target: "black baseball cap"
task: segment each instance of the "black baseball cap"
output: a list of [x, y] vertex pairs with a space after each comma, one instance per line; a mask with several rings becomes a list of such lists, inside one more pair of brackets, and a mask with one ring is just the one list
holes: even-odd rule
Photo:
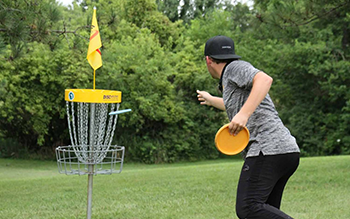
[[238, 59], [242, 57], [235, 54], [234, 45], [234, 41], [230, 38], [225, 36], [219, 35], [209, 39], [206, 43], [204, 52], [205, 56], [208, 56], [218, 60]]

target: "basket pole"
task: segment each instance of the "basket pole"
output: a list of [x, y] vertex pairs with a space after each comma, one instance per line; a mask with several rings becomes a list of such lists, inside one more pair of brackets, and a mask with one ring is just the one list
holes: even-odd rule
[[91, 219], [92, 213], [92, 199], [93, 183], [93, 170], [94, 166], [91, 164], [89, 164], [88, 167], [89, 171], [88, 178], [88, 187], [87, 204], [87, 219]]
[[88, 166], [88, 186], [87, 205], [87, 219], [91, 219], [92, 211], [92, 199], [93, 183], [93, 179], [94, 163], [93, 165], [94, 161], [95, 163], [93, 155], [94, 147], [94, 129], [95, 123], [94, 119], [95, 115], [95, 103], [92, 103], [90, 106], [90, 133], [89, 152], [89, 158], [90, 158]]

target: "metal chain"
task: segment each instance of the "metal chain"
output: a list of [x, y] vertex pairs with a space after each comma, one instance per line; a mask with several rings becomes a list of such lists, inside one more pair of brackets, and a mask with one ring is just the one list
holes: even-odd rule
[[[66, 103], [68, 127], [71, 141], [75, 154], [79, 161], [83, 163], [97, 163], [102, 162], [104, 158], [105, 158], [113, 140], [114, 134], [116, 127], [118, 115], [112, 116], [108, 116], [108, 110], [112, 111], [119, 110], [120, 104], [113, 104], [102, 103], [91, 105], [91, 103], [76, 103], [76, 108], [74, 102], [69, 103], [68, 100]], [[91, 149], [90, 146], [94, 146]], [[94, 124], [89, 124], [91, 122]]]
[[75, 122], [74, 107], [74, 102], [71, 102], [71, 106], [72, 118], [73, 134], [74, 139], [73, 143], [73, 147], [75, 145], [77, 145], [77, 140], [76, 133]]
[[74, 145], [72, 134], [71, 123], [70, 118], [69, 103], [70, 102], [66, 101], [66, 107], [67, 115], [67, 119], [69, 131], [71, 142], [72, 145]]
[[102, 146], [105, 133], [106, 123], [108, 112], [108, 104], [101, 104], [101, 106], [99, 114], [99, 119], [100, 123], [99, 126], [98, 139], [97, 144], [101, 146]]
[[[112, 142], [116, 126], [118, 117], [118, 115], [116, 115], [114, 120], [113, 129], [111, 133], [111, 135], [110, 140], [108, 145], [110, 146]], [[120, 104], [121, 103], [117, 103], [117, 110], [119, 110]]]
[[[111, 133], [113, 120], [113, 116], [110, 116], [109, 119], [107, 127], [107, 130], [104, 143], [104, 144], [107, 149], [110, 145], [109, 146], [109, 141]], [[111, 106], [111, 110], [110, 110], [111, 112], [115, 111], [115, 106], [117, 105], [112, 103]]]
[[101, 144], [100, 143], [101, 140], [99, 139], [103, 139], [104, 135], [104, 117], [106, 116], [104, 110], [104, 104], [102, 103], [98, 104], [97, 103], [97, 107], [95, 117], [95, 148], [94, 159], [97, 161], [101, 160], [101, 157], [103, 157], [102, 160], [104, 158], [103, 153], [103, 149]]

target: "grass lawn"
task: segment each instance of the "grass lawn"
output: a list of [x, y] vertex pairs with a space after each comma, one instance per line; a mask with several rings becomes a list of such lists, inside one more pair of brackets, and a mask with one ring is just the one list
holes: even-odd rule
[[[236, 188], [241, 166], [243, 162], [240, 158], [239, 159], [220, 160], [190, 163], [155, 165], [125, 164], [121, 174], [105, 175], [94, 176], [93, 203], [93, 218], [108, 219], [216, 219], [235, 219], [235, 198]], [[58, 218], [62, 219], [75, 218], [86, 218], [87, 176], [69, 176], [58, 173], [56, 162], [0, 159], [0, 219], [43, 219]], [[287, 185], [282, 203], [281, 209], [295, 218], [300, 219], [338, 219], [350, 218], [350, 156], [333, 156], [326, 157], [302, 158], [299, 168]]]

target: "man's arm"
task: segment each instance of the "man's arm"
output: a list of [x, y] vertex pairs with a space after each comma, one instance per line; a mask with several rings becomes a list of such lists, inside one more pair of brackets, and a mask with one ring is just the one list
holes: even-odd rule
[[225, 110], [224, 101], [223, 103], [223, 98], [210, 95], [209, 93], [205, 91], [201, 91], [197, 90], [197, 94], [198, 99], [200, 102], [200, 104], [205, 105], [212, 106], [219, 109], [224, 110]]
[[229, 127], [230, 133], [236, 135], [245, 127], [247, 122], [249, 118], [268, 93], [272, 83], [273, 79], [268, 75], [263, 72], [260, 71], [254, 76], [253, 81], [252, 89], [246, 101], [239, 112], [234, 116], [230, 123]]

